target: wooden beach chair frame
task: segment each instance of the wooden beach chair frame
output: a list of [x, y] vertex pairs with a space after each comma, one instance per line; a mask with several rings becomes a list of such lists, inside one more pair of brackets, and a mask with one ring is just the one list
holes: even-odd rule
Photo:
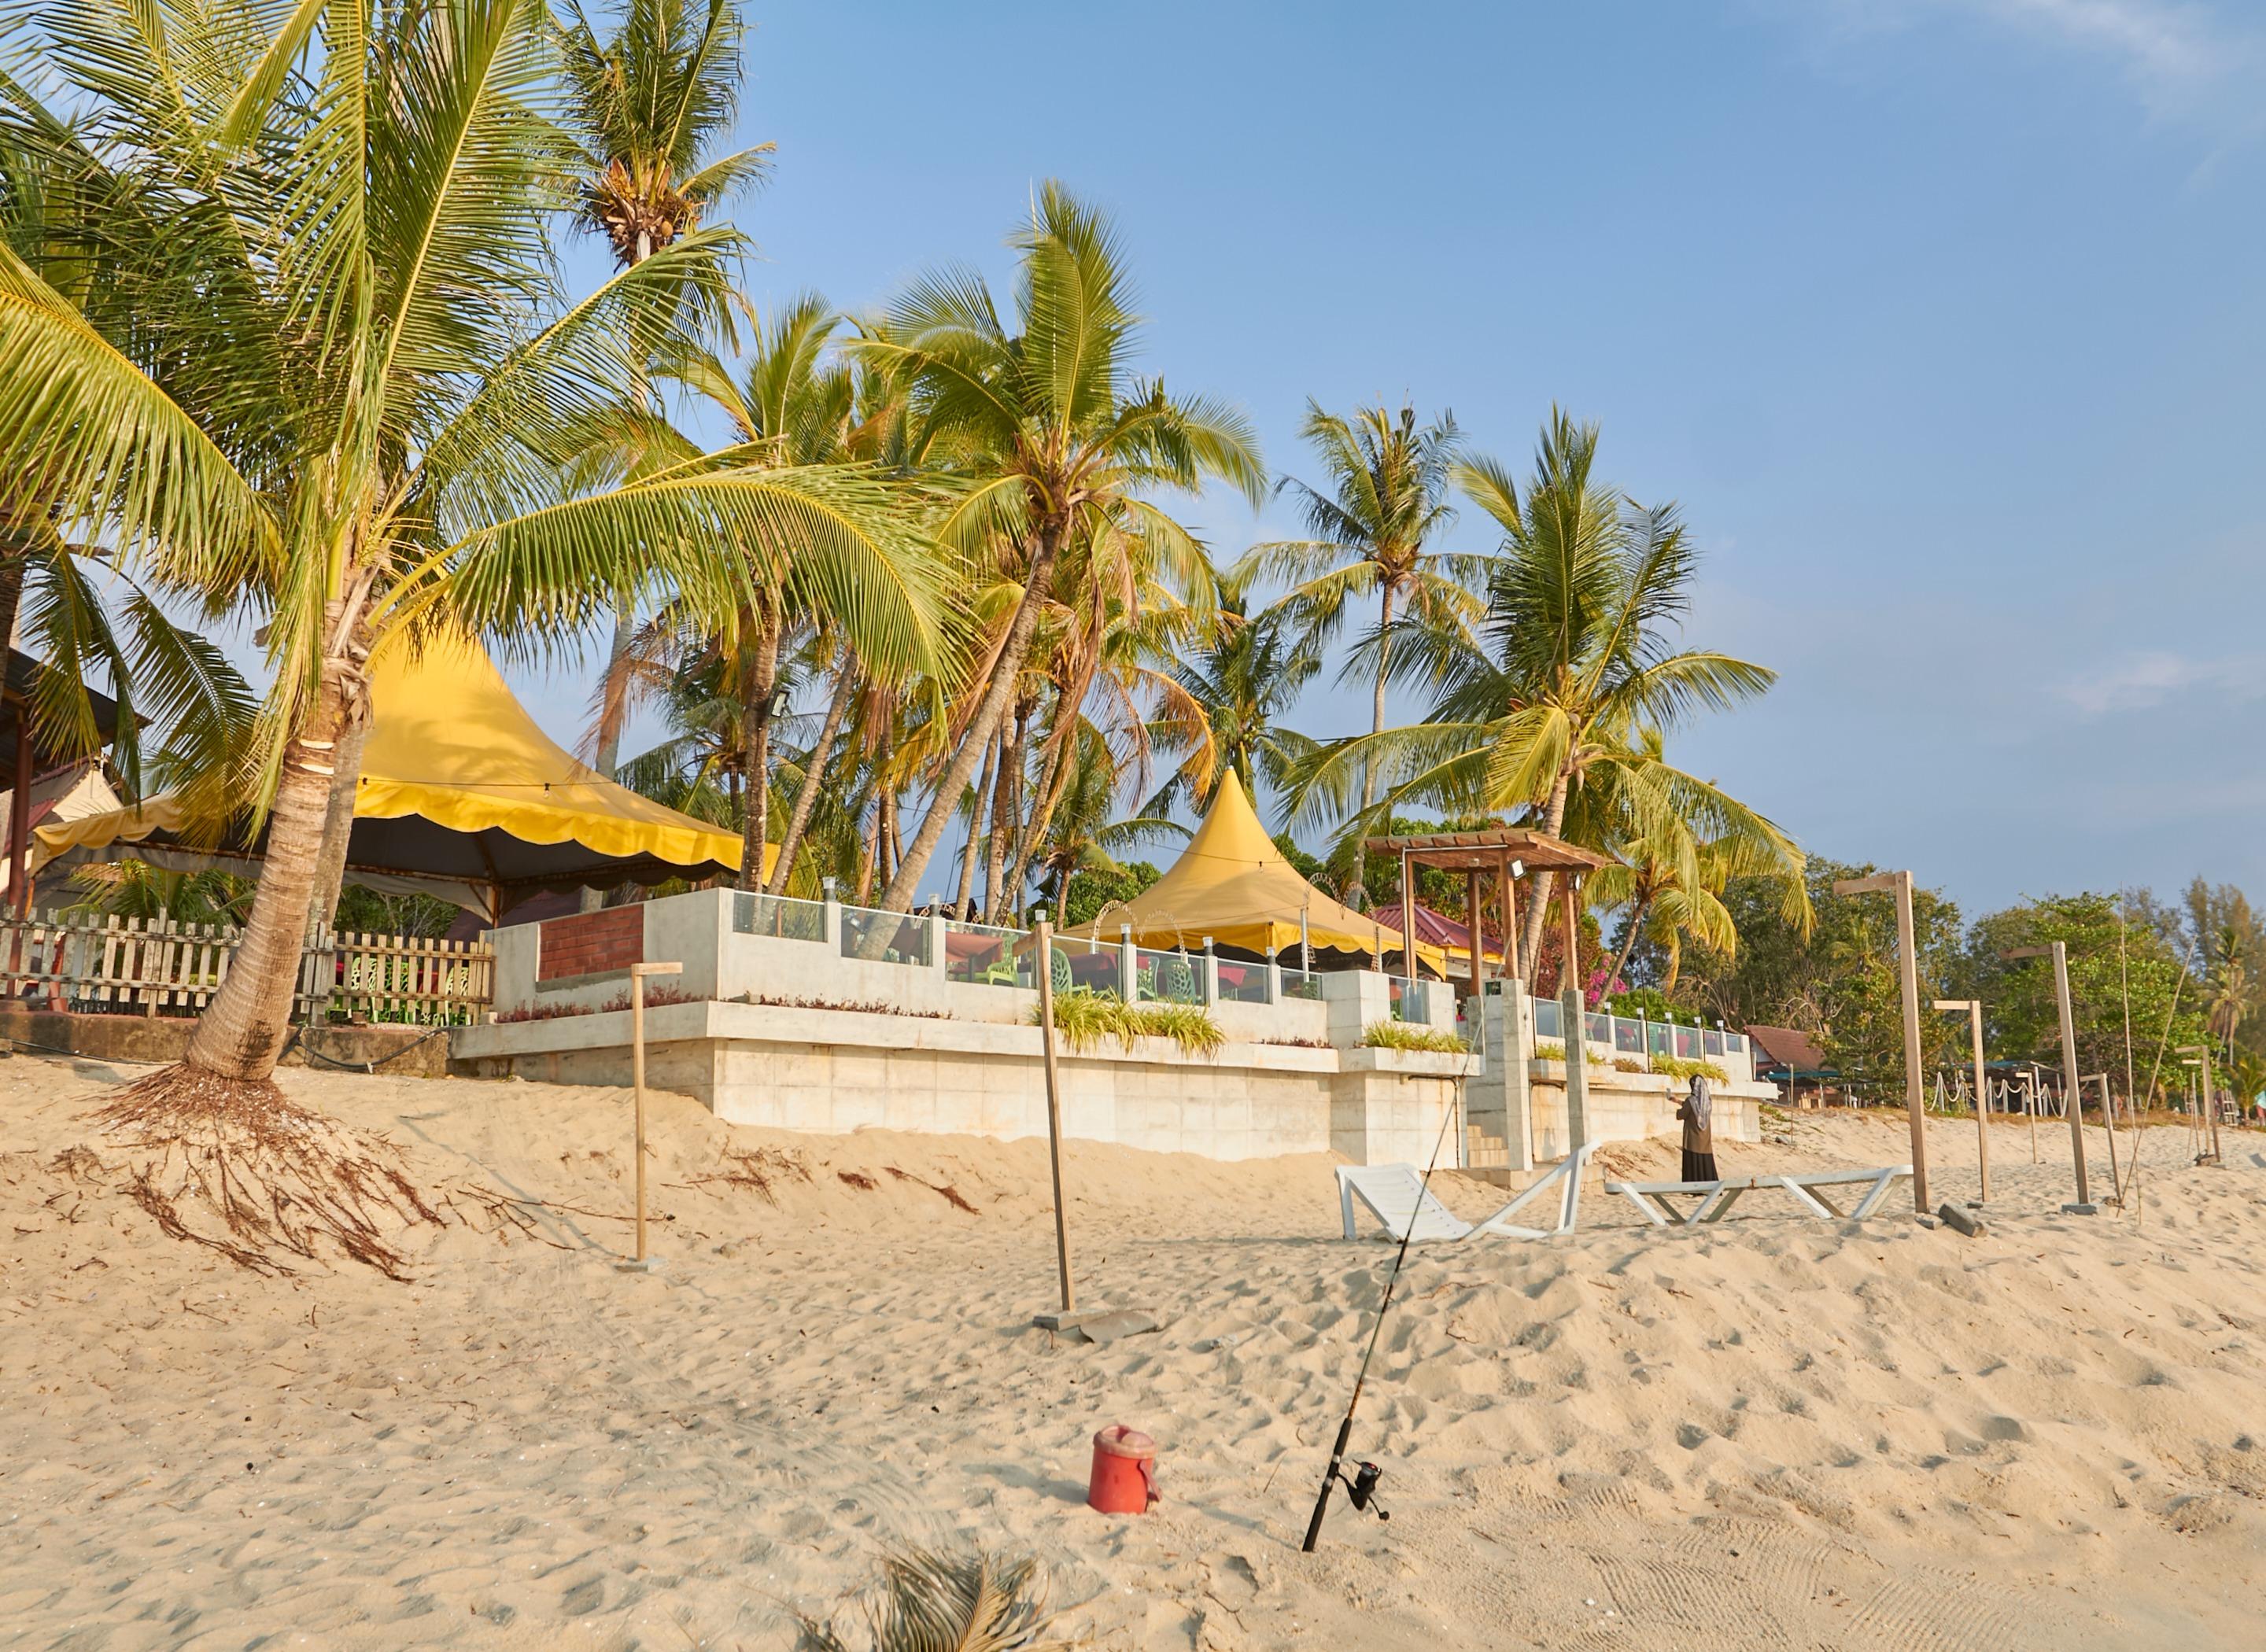
[[[1485, 1232], [1522, 1239], [1544, 1239], [1574, 1232], [1577, 1224], [1582, 1174], [1595, 1148], [1585, 1144], [1479, 1224], [1466, 1224], [1424, 1188], [1421, 1173], [1408, 1163], [1336, 1167], [1343, 1237], [1349, 1241], [1358, 1237], [1356, 1199], [1371, 1211], [1396, 1241], [1407, 1231], [1414, 1242], [1443, 1239], [1458, 1242]], [[1558, 1224], [1549, 1229], [1522, 1226], [1508, 1219], [1550, 1188], [1558, 1194]], [[1409, 1226], [1412, 1212], [1417, 1216], [1413, 1229]]]
[[[1897, 1182], [1913, 1174], [1911, 1164], [1856, 1170], [1764, 1175], [1744, 1179], [1692, 1181], [1607, 1182], [1605, 1191], [1623, 1195], [1656, 1228], [1721, 1221], [1746, 1193], [1762, 1188], [1780, 1188], [1790, 1193], [1805, 1214], [1829, 1220], [1864, 1220], [1874, 1214]], [[1867, 1189], [1853, 1209], [1844, 1213], [1824, 1189], [1861, 1185]], [[1696, 1201], [1688, 1211], [1678, 1211], [1668, 1200], [1683, 1195]]]

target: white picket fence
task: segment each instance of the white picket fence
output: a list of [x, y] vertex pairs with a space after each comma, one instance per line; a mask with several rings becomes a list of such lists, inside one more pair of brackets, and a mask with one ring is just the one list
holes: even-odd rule
[[[88, 1012], [190, 1017], [201, 1012], [227, 975], [241, 937], [235, 925], [188, 923], [168, 919], [49, 914], [0, 918], [0, 980], [10, 1000]], [[487, 944], [412, 937], [324, 932], [308, 938], [294, 1012], [319, 1024], [339, 1017], [428, 1026], [465, 1024], [479, 1020], [493, 1002], [493, 952]]]

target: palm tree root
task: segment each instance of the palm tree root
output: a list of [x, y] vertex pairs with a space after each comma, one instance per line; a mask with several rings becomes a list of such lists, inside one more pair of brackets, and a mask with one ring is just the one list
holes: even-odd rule
[[356, 1130], [290, 1100], [272, 1080], [228, 1078], [180, 1063], [139, 1079], [89, 1118], [137, 1159], [127, 1166], [124, 1190], [170, 1237], [206, 1246], [246, 1269], [272, 1276], [296, 1272], [289, 1259], [314, 1261], [331, 1247], [398, 1282], [407, 1280], [406, 1260], [394, 1236], [411, 1227], [444, 1222], [407, 1177], [398, 1150], [385, 1138]]

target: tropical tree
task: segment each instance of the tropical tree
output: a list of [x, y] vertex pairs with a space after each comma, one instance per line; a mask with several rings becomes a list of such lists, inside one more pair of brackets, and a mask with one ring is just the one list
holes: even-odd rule
[[885, 327], [852, 348], [905, 386], [910, 423], [964, 464], [966, 488], [940, 522], [939, 537], [969, 560], [978, 585], [1006, 581], [1015, 588], [1004, 625], [977, 654], [968, 684], [981, 692], [957, 698], [944, 765], [925, 814], [880, 898], [885, 909], [909, 907], [944, 831], [1015, 697], [1063, 557], [1100, 525], [1144, 539], [1159, 555], [1195, 567], [1203, 552], [1190, 533], [1148, 496], [1158, 487], [1194, 490], [1210, 478], [1231, 483], [1257, 504], [1265, 479], [1255, 439], [1241, 414], [1209, 398], [1171, 396], [1160, 381], [1135, 378], [1130, 367], [1139, 333], [1120, 245], [1104, 217], [1051, 179], [1039, 190], [1028, 224], [1012, 239], [1020, 257], [1011, 322], [980, 274], [950, 270], [920, 279], [889, 309]]
[[267, 861], [232, 970], [195, 1030], [184, 1061], [137, 1087], [143, 1117], [167, 1107], [226, 1121], [286, 1107], [268, 1076], [284, 1041], [337, 750], [368, 709], [366, 659], [391, 636], [447, 626], [490, 632], [524, 648], [580, 634], [620, 591], [663, 590], [726, 626], [791, 545], [807, 577], [831, 579], [844, 612], [895, 586], [899, 563], [917, 555], [879, 484], [828, 468], [778, 468], [732, 451], [607, 486], [581, 478], [588, 435], [662, 345], [682, 335], [687, 304], [720, 313], [730, 234], [697, 230], [571, 303], [561, 292], [545, 231], [568, 147], [545, 112], [558, 86], [554, 30], [535, 0], [457, 0], [425, 8], [337, 5], [252, 14], [53, 4], [33, 17], [73, 119], [55, 117], [18, 84], [0, 88], [0, 131], [83, 180], [72, 233], [105, 274], [77, 297], [0, 250], [0, 508], [43, 508], [172, 587], [258, 618], [274, 680], [265, 704], [252, 797], [268, 824]]
[[[769, 173], [775, 146], [768, 143], [720, 156], [713, 151], [733, 130], [742, 82], [742, 23], [733, 0], [625, 0], [617, 28], [603, 37], [581, 10], [570, 4], [559, 29], [579, 192], [575, 217], [582, 227], [606, 238], [618, 268], [631, 268], [698, 228], [704, 216]], [[596, 745], [596, 765], [610, 775], [617, 764], [625, 709], [618, 686], [619, 664], [629, 647], [635, 618], [626, 605], [618, 612]]]
[[[946, 600], [930, 564], [907, 564], [903, 586], [877, 602], [870, 591], [841, 612], [830, 605], [831, 581], [807, 576], [791, 541], [772, 546], [771, 564], [779, 575], [752, 588], [749, 607], [703, 647], [716, 653], [725, 691], [737, 698], [742, 746], [734, 761], [747, 786], [741, 887], [758, 887], [771, 836], [771, 730], [786, 706], [780, 677], [781, 653], [798, 630], [822, 633], [857, 657], [932, 674], [936, 669]], [[750, 462], [779, 465], [861, 465], [874, 451], [870, 396], [862, 398], [853, 367], [828, 348], [842, 319], [819, 296], [805, 293], [785, 304], [770, 325], [757, 327], [749, 355], [736, 374], [696, 343], [682, 343], [664, 362], [666, 376], [701, 394], [724, 412]]]
[[1254, 800], [1260, 797], [1259, 779], [1279, 791], [1288, 788], [1319, 750], [1316, 742], [1283, 722], [1321, 664], [1321, 647], [1312, 629], [1297, 626], [1286, 610], [1272, 606], [1253, 616], [1242, 569], [1224, 576], [1217, 596], [1217, 620], [1173, 668], [1173, 675], [1200, 715], [1176, 743], [1191, 746], [1191, 760], [1176, 770], [1142, 812], [1160, 816], [1183, 794], [1199, 815], [1208, 810], [1221, 773], [1232, 771]]
[[[1301, 812], [1347, 809], [1357, 775], [1383, 774], [1392, 788], [1378, 808], [1429, 799], [1449, 814], [1515, 815], [1557, 836], [1585, 787], [1601, 798], [1587, 816], [1638, 841], [1680, 822], [1700, 839], [1776, 830], [1714, 785], [1670, 765], [1647, 732], [1665, 731], [1699, 710], [1727, 707], [1766, 691], [1775, 673], [1717, 651], [1674, 647], [1666, 632], [1686, 610], [1697, 555], [1672, 508], [1638, 508], [1593, 477], [1598, 432], [1554, 412], [1539, 444], [1534, 478], [1524, 490], [1493, 460], [1472, 457], [1457, 466], [1463, 488], [1502, 529], [1502, 544], [1488, 569], [1483, 610], [1473, 632], [1412, 625], [1402, 631], [1393, 670], [1439, 686], [1424, 722], [1334, 744], [1312, 767], [1298, 790]], [[1527, 907], [1521, 955], [1535, 957], [1554, 891], [1555, 874], [1543, 872]]]
[[1051, 817], [1039, 861], [1052, 884], [1057, 927], [1066, 923], [1072, 881], [1081, 871], [1116, 875], [1125, 870], [1115, 857], [1121, 851], [1161, 837], [1190, 836], [1186, 826], [1158, 817], [1114, 818], [1122, 778], [1119, 765], [1099, 731], [1089, 726], [1079, 729], [1064, 796]]
[[[1462, 441], [1451, 414], [1419, 428], [1410, 405], [1395, 415], [1381, 406], [1358, 409], [1351, 418], [1328, 413], [1311, 399], [1300, 432], [1321, 461], [1324, 489], [1285, 476], [1276, 491], [1298, 501], [1311, 537], [1254, 546], [1236, 572], [1235, 583], [1246, 587], [1260, 577], [1290, 581], [1276, 607], [1294, 618], [1312, 647], [1335, 634], [1356, 598], [1377, 602], [1377, 626], [1348, 657], [1341, 680], [1364, 674], [1372, 691], [1372, 736], [1384, 733], [1395, 635], [1411, 624], [1450, 637], [1463, 635], [1477, 611], [1467, 585], [1479, 567], [1474, 558], [1429, 549], [1434, 537], [1454, 519], [1449, 499], [1451, 472]], [[1360, 797], [1363, 811], [1376, 804], [1378, 775], [1364, 770]], [[1357, 858], [1353, 880], [1362, 881]]]

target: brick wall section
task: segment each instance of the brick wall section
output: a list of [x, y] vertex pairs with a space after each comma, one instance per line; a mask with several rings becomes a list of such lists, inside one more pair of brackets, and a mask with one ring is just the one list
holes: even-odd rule
[[545, 920], [540, 924], [537, 971], [537, 984], [610, 971], [625, 971], [631, 964], [644, 961], [644, 910], [640, 903]]

